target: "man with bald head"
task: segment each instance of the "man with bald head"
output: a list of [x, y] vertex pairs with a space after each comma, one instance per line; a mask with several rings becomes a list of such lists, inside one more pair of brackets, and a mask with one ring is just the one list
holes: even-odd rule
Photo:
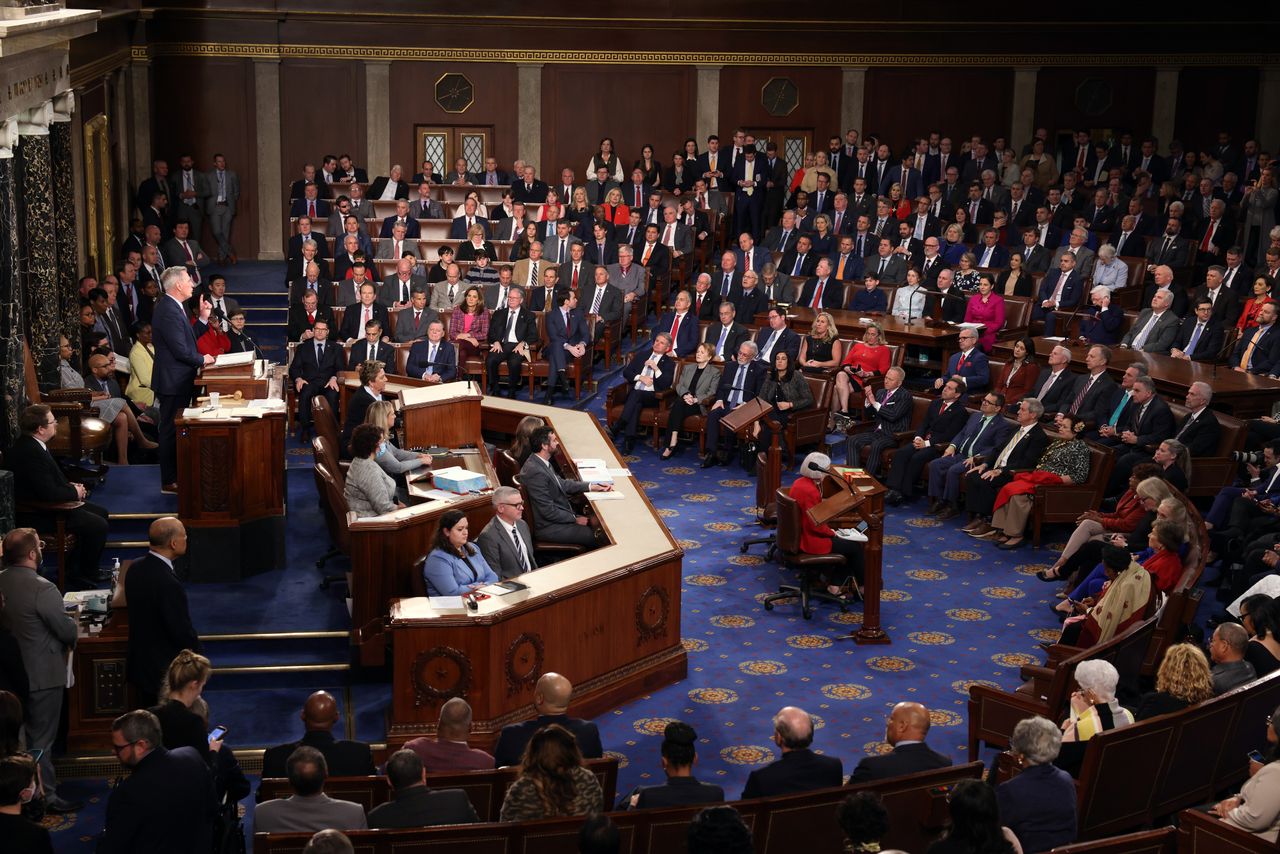
[[1209, 648], [1213, 665], [1211, 673], [1214, 694], [1219, 695], [1256, 678], [1255, 667], [1244, 658], [1249, 639], [1247, 631], [1239, 623], [1221, 623], [1213, 633]]
[[131, 563], [124, 576], [125, 593], [129, 608], [128, 674], [137, 691], [138, 705], [143, 708], [155, 705], [161, 680], [171, 662], [181, 650], [187, 649], [197, 652], [201, 649], [198, 636], [191, 622], [185, 589], [175, 573], [175, 561], [187, 552], [187, 535], [183, 525], [176, 517], [163, 517], [154, 521], [149, 528], [149, 553], [144, 557]]
[[742, 799], [788, 794], [843, 785], [843, 766], [838, 758], [817, 754], [810, 749], [814, 734], [814, 724], [812, 716], [804, 710], [793, 706], [785, 706], [773, 718], [774, 733], [772, 739], [782, 753], [779, 759], [751, 773], [742, 793]]
[[535, 733], [549, 724], [558, 724], [574, 734], [584, 758], [598, 758], [604, 755], [597, 727], [593, 722], [569, 717], [567, 711], [573, 688], [569, 680], [558, 673], [548, 672], [541, 676], [536, 685], [533, 704], [539, 715], [535, 719], [504, 726], [494, 752], [495, 764], [499, 767], [519, 764], [529, 741]]
[[405, 748], [414, 751], [421, 759], [428, 774], [455, 771], [484, 770], [495, 768], [494, 757], [485, 751], [470, 747], [468, 741], [472, 723], [472, 710], [468, 702], [459, 697], [453, 697], [444, 703], [440, 711], [435, 738], [422, 737], [411, 740], [405, 744]]
[[323, 690], [312, 693], [305, 703], [301, 715], [305, 728], [305, 734], [301, 740], [269, 748], [263, 754], [262, 777], [287, 777], [287, 765], [290, 755], [298, 748], [304, 746], [316, 749], [324, 756], [329, 776], [367, 776], [375, 773], [370, 746], [362, 742], [335, 739], [332, 730], [341, 717], [337, 702], [331, 694]]
[[950, 758], [929, 748], [925, 742], [930, 725], [929, 711], [922, 705], [915, 702], [902, 702], [895, 705], [886, 722], [886, 742], [893, 748], [891, 752], [881, 755], [867, 757], [861, 760], [849, 778], [849, 784], [853, 785], [953, 765]]

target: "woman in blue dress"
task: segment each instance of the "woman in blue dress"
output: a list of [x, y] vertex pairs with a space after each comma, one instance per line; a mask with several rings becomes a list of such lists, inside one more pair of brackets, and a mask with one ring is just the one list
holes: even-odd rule
[[425, 564], [424, 575], [428, 596], [459, 596], [485, 585], [498, 582], [499, 578], [489, 566], [478, 548], [468, 543], [468, 519], [461, 510], [448, 510], [441, 518], [433, 549], [428, 556]]

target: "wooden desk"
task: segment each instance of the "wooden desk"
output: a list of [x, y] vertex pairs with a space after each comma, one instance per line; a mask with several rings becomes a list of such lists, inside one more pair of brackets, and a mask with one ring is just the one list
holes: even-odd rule
[[101, 753], [106, 751], [110, 743], [111, 724], [115, 718], [136, 707], [133, 689], [127, 678], [128, 610], [122, 607], [111, 612], [101, 632], [91, 635], [81, 626], [73, 659], [75, 684], [67, 693], [67, 752], [72, 753]]
[[216, 420], [177, 418], [179, 514], [189, 536], [188, 557], [193, 581], [236, 581], [251, 573], [285, 566], [285, 444], [286, 412], [282, 409], [257, 418], [224, 418]]
[[[1190, 361], [1113, 346], [1108, 371], [1118, 379], [1123, 375], [1128, 366], [1137, 362], [1145, 363], [1159, 394], [1181, 403], [1193, 382], [1205, 382], [1213, 388], [1213, 408], [1241, 419], [1269, 415], [1273, 404], [1280, 396], [1280, 382], [1265, 376], [1239, 372], [1226, 365]], [[1071, 353], [1071, 368], [1081, 372], [1086, 370], [1084, 359], [1091, 346], [1050, 340], [1041, 337], [1034, 339], [1037, 354], [1043, 361], [1057, 345], [1067, 346]], [[997, 343], [992, 357], [1008, 360], [1012, 357], [1012, 341]]]
[[[440, 706], [454, 695], [466, 698], [474, 712], [471, 744], [491, 750], [503, 725], [534, 716], [533, 691], [538, 678], [548, 670], [563, 673], [576, 686], [572, 704], [575, 715], [594, 716], [656, 688], [687, 676], [687, 658], [680, 638], [682, 553], [634, 478], [618, 478], [614, 487], [627, 498], [593, 505], [610, 544], [519, 577], [529, 590], [480, 602], [477, 613], [437, 614], [423, 598], [393, 602], [390, 623], [393, 646], [393, 699], [387, 739], [396, 745], [412, 737], [433, 734]], [[556, 430], [569, 456], [602, 458], [618, 467], [623, 465], [595, 418], [589, 413], [487, 397], [481, 404], [485, 428], [511, 434], [522, 417], [531, 413], [546, 418]]]
[[[835, 320], [842, 338], [861, 338], [867, 326], [858, 322], [860, 318], [867, 318], [879, 324], [883, 330], [888, 343], [902, 345], [913, 345], [941, 352], [940, 362], [904, 361], [904, 367], [922, 367], [940, 370], [947, 364], [952, 354], [958, 350], [958, 339], [961, 327], [948, 325], [928, 326], [922, 321], [914, 320], [909, 323], [891, 315], [870, 316], [865, 313], [837, 309], [827, 311]], [[800, 335], [808, 334], [816, 313], [810, 308], [793, 305], [787, 308], [787, 316], [789, 327]], [[766, 328], [768, 324], [767, 313], [755, 315], [754, 321], [759, 328]]]

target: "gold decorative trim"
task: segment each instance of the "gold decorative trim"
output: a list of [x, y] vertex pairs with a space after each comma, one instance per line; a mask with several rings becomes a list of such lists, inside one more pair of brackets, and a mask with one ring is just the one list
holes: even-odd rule
[[151, 57], [151, 53], [150, 46], [144, 45], [142, 46], [131, 46], [130, 51], [130, 59], [137, 61], [148, 61]]
[[71, 71], [70, 79], [72, 88], [85, 87], [98, 81], [118, 68], [126, 66], [131, 61], [131, 54], [129, 49], [122, 49], [82, 65], [74, 66]]
[[[187, 42], [171, 42], [131, 48], [134, 59], [153, 59], [160, 56], [185, 57], [276, 59], [319, 59], [582, 64], [616, 65], [620, 64], [647, 65], [698, 64], [744, 66], [844, 66], [909, 67], [1020, 66], [1045, 67], [1045, 54], [828, 54], [822, 55], [787, 53], [758, 54], [643, 51], [626, 52], [444, 47], [319, 46], [312, 45]], [[1126, 67], [1163, 65], [1169, 61], [1166, 54], [1092, 54], [1053, 57], [1049, 67]], [[1179, 55], [1179, 66], [1254, 66], [1280, 63], [1280, 54], [1246, 54]]]

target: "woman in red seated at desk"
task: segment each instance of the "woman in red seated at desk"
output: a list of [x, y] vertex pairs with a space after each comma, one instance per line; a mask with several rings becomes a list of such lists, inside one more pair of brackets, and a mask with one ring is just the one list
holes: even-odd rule
[[1243, 330], [1258, 327], [1257, 314], [1264, 304], [1274, 302], [1270, 294], [1270, 287], [1265, 277], [1258, 276], [1255, 280], [1252, 287], [1253, 296], [1245, 302], [1240, 316], [1237, 322], [1237, 329]]
[[[197, 338], [197, 349], [203, 355], [211, 355], [215, 357], [231, 351], [231, 343], [229, 337], [224, 333], [216, 319], [211, 319], [207, 326], [206, 332]], [[196, 317], [191, 320], [193, 327], [196, 322]]]
[[825, 476], [832, 462], [827, 455], [815, 452], [805, 458], [800, 468], [801, 476], [791, 485], [790, 494], [798, 506], [801, 520], [800, 551], [806, 554], [822, 555], [835, 553], [844, 557], [846, 570], [842, 578], [828, 577], [829, 582], [834, 578], [844, 584], [829, 584], [826, 591], [832, 595], [848, 597], [861, 596], [860, 585], [863, 574], [863, 551], [862, 544], [836, 536], [834, 530], [827, 525], [817, 526], [811, 520], [807, 512], [823, 499], [818, 484]]
[[979, 280], [978, 292], [970, 296], [967, 303], [964, 323], [974, 322], [986, 324], [979, 338], [979, 345], [985, 354], [990, 354], [995, 343], [997, 334], [1004, 326], [1005, 318], [1005, 306], [1003, 296], [993, 292], [994, 287], [992, 279], [987, 275], [982, 275]]
[[848, 413], [851, 399], [861, 408], [864, 384], [872, 378], [883, 376], [890, 366], [891, 350], [884, 342], [882, 328], [876, 322], [866, 326], [862, 339], [854, 341], [836, 374], [835, 399], [840, 413]]
[[1040, 370], [1039, 365], [1034, 361], [1035, 349], [1034, 341], [1029, 337], [1018, 340], [1013, 347], [1013, 358], [1005, 363], [991, 390], [1005, 395], [1006, 404], [1015, 406], [1034, 389]]

